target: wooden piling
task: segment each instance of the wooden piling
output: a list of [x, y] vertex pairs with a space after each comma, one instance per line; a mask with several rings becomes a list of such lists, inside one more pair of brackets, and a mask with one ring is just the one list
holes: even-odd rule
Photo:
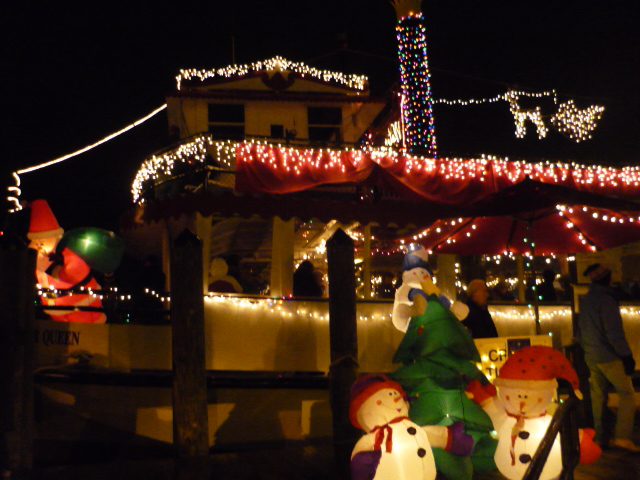
[[33, 393], [34, 345], [35, 325], [34, 302], [36, 297], [35, 276], [36, 252], [23, 246], [8, 246], [3, 244], [0, 250], [0, 325], [0, 412], [0, 436], [3, 468], [10, 470], [13, 478], [29, 478], [33, 469], [34, 424], [33, 415]]
[[349, 395], [351, 386], [358, 377], [358, 361], [355, 283], [354, 250], [353, 240], [339, 228], [327, 242], [327, 253], [329, 286], [330, 366], [329, 370], [330, 386], [330, 397], [333, 419], [333, 434], [336, 465], [346, 475], [349, 468], [351, 452], [360, 433], [349, 421]]
[[184, 230], [175, 240], [171, 253], [171, 307], [173, 386], [173, 435], [176, 454], [176, 478], [204, 479], [208, 477], [208, 427], [204, 324], [204, 308], [202, 260], [202, 243], [198, 237], [188, 230]]

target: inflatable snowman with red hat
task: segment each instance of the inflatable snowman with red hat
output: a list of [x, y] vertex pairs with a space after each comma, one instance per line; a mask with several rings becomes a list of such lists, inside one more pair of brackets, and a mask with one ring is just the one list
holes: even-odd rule
[[[494, 457], [497, 468], [506, 477], [511, 480], [520, 480], [526, 471], [538, 447], [548, 428], [552, 417], [547, 411], [554, 398], [558, 384], [556, 379], [561, 378], [571, 383], [575, 393], [580, 398], [578, 377], [569, 360], [556, 349], [545, 346], [532, 346], [523, 348], [511, 355], [499, 371], [494, 383], [482, 386], [477, 380], [472, 380], [468, 385], [466, 390], [469, 397], [484, 409], [491, 419], [498, 436], [498, 446]], [[557, 435], [539, 479], [546, 480], [558, 478], [562, 470], [562, 460], [559, 436]], [[580, 463], [591, 463], [599, 457], [601, 449], [592, 439], [595, 432], [591, 429], [580, 429]]]
[[[64, 231], [59, 225], [46, 200], [34, 200], [30, 205], [31, 211], [29, 229], [27, 236], [30, 241], [29, 247], [37, 250], [36, 271], [37, 282], [44, 292], [41, 297], [44, 306], [87, 307], [103, 307], [100, 298], [94, 294], [74, 293], [68, 290], [82, 288], [98, 291], [101, 287], [92, 275], [91, 270], [87, 263], [69, 248], [59, 248], [59, 243], [63, 236]], [[76, 310], [44, 310], [54, 321], [88, 323], [103, 323], [107, 320], [104, 312]]]
[[432, 447], [441, 448], [459, 455], [469, 455], [473, 447], [473, 439], [463, 431], [463, 422], [457, 422], [449, 426], [419, 426], [408, 418], [409, 405], [406, 393], [398, 383], [381, 374], [370, 374], [362, 377], [353, 384], [351, 391], [351, 401], [349, 414], [352, 424], [367, 433], [355, 444], [351, 459], [352, 480], [432, 480], [436, 478], [436, 469]]
[[421, 244], [409, 244], [402, 266], [402, 285], [396, 290], [392, 314], [392, 321], [395, 327], [405, 333], [411, 318], [423, 314], [427, 305], [427, 299], [429, 295], [435, 294], [440, 302], [454, 314], [459, 320], [463, 320], [468, 315], [469, 309], [464, 303], [457, 301], [451, 303], [435, 284], [433, 280], [433, 273], [428, 263], [428, 254]]

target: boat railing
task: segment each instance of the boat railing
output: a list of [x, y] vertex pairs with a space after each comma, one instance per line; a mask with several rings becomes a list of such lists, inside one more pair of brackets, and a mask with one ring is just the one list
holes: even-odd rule
[[225, 188], [233, 188], [235, 184], [235, 145], [240, 142], [259, 142], [284, 147], [318, 149], [355, 149], [362, 146], [358, 143], [352, 143], [339, 140], [321, 141], [291, 136], [280, 138], [246, 134], [238, 138], [222, 137], [211, 133], [201, 132], [172, 143], [148, 156], [143, 161], [136, 178], [135, 199], [163, 196], [168, 193], [187, 190], [193, 191], [214, 186]]
[[553, 416], [546, 433], [541, 441], [535, 454], [524, 475], [522, 480], [535, 480], [539, 479], [558, 434], [560, 434], [560, 439], [562, 463], [562, 469], [559, 480], [574, 480], [573, 472], [579, 461], [580, 453], [577, 417], [578, 399], [572, 393], [561, 398], [560, 403]]
[[102, 307], [73, 305], [66, 306], [35, 304], [36, 318], [43, 319], [48, 319], [47, 311], [54, 311], [69, 312], [74, 311], [103, 312], [107, 317], [107, 322], [113, 324], [121, 324], [136, 323], [166, 325], [170, 325], [169, 293], [141, 292], [133, 294], [120, 292], [115, 289], [89, 290], [76, 288], [67, 291], [73, 294], [89, 294], [101, 299]]

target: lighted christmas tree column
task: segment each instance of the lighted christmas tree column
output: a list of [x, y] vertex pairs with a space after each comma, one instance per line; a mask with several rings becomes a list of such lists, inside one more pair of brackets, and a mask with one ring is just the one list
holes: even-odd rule
[[437, 153], [435, 131], [432, 108], [432, 102], [430, 80], [427, 57], [426, 36], [420, 4], [420, 0], [393, 0], [398, 20], [397, 31], [400, 64], [402, 103], [402, 118], [405, 140], [405, 146], [409, 152], [420, 152], [435, 159]]

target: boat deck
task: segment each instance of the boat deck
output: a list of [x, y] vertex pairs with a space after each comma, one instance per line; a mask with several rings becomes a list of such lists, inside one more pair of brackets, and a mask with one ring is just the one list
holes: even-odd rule
[[[342, 472], [335, 467], [332, 444], [329, 439], [311, 444], [278, 444], [248, 451], [217, 453], [210, 455], [210, 463], [209, 474], [203, 477], [187, 474], [186, 478], [197, 480], [209, 479], [258, 480], [274, 480], [278, 479], [297, 480], [350, 480], [349, 472]], [[157, 480], [166, 480], [185, 477], [176, 476], [174, 461], [169, 457], [146, 460], [117, 461], [104, 464], [93, 464], [60, 466], [39, 469], [34, 478], [50, 480], [99, 480], [153, 478]], [[604, 451], [602, 455], [593, 465], [579, 465], [574, 472], [574, 480], [640, 480], [640, 454], [635, 454], [619, 449], [610, 448]], [[473, 480], [505, 480], [503, 476], [496, 470], [474, 473]], [[640, 415], [637, 414], [633, 440], [640, 445]], [[444, 480], [439, 475], [437, 480]]]

